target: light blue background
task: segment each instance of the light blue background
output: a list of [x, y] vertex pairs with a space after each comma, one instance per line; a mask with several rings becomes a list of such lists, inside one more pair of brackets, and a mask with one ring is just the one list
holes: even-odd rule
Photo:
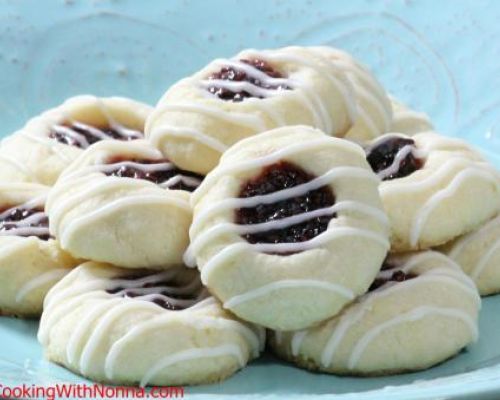
[[[382, 1], [359, 0], [355, 1], [300, 0], [288, 1], [229, 1], [170, 1], [94, 0], [14, 1], [0, 0], [0, 136], [9, 134], [22, 126], [27, 119], [75, 94], [122, 95], [154, 104], [170, 83], [196, 70], [214, 57], [229, 56], [246, 47], [265, 48], [296, 44], [329, 44], [348, 50], [371, 67], [389, 91], [414, 107], [430, 114], [439, 131], [449, 135], [461, 136], [481, 147], [494, 162], [500, 162], [500, 1], [489, 0], [463, 1], [414, 0]], [[481, 340], [465, 353], [447, 363], [422, 373], [375, 379], [339, 378], [308, 373], [284, 364], [260, 360], [221, 385], [188, 389], [188, 395], [197, 398], [224, 393], [242, 396], [311, 394], [345, 393], [380, 389], [387, 385], [417, 384], [367, 393], [363, 397], [353, 394], [345, 398], [406, 399], [458, 395], [469, 397], [471, 393], [496, 391], [500, 386], [500, 345], [500, 301], [498, 297], [486, 299], [481, 316]], [[0, 382], [9, 383], [33, 382], [48, 383], [60, 380], [78, 381], [77, 377], [44, 361], [34, 338], [37, 326], [31, 322], [0, 319]]]

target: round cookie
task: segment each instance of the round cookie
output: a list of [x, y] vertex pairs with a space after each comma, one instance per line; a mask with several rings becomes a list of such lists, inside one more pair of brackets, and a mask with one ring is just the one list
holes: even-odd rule
[[[86, 148], [97, 141], [114, 139], [125, 141], [143, 138], [145, 121], [151, 110], [150, 106], [126, 98], [118, 97], [101, 98], [89, 95], [83, 95], [70, 98], [60, 105], [43, 113], [32, 119], [21, 129], [2, 141], [0, 147], [0, 181], [15, 181], [20, 179], [24, 181], [33, 181], [48, 185], [54, 184], [61, 172]], [[8, 171], [3, 170], [4, 166], [9, 167]]]
[[[164, 94], [146, 123], [146, 135], [168, 158], [184, 169], [206, 174], [216, 166], [223, 152], [240, 140], [271, 129], [291, 125], [306, 125], [318, 128], [329, 135], [344, 136], [358, 120], [358, 114], [364, 114], [359, 119], [367, 122], [370, 117], [376, 131], [380, 130], [390, 116], [390, 105], [381, 105], [385, 100], [383, 94], [369, 93], [375, 86], [377, 91], [382, 90], [367, 70], [361, 67], [347, 54], [328, 48], [289, 47], [273, 50], [245, 50], [231, 59], [217, 59], [195, 74], [176, 83]], [[376, 116], [367, 115], [372, 112], [381, 114]]]
[[72, 268], [79, 263], [60, 248], [57, 242], [50, 236], [49, 232], [47, 215], [43, 211], [48, 188], [42, 185], [26, 183], [1, 183], [0, 188], [0, 315], [11, 315], [25, 317], [38, 317], [42, 311], [43, 300], [48, 290]]
[[373, 169], [382, 180], [379, 191], [392, 228], [391, 251], [396, 252], [430, 248], [447, 242], [478, 227], [496, 215], [500, 209], [500, 185], [499, 172], [482, 158], [480, 154], [465, 142], [461, 140], [445, 137], [433, 132], [424, 132], [411, 137], [401, 134], [387, 134], [380, 137], [366, 147], [367, 158]]
[[389, 257], [369, 291], [347, 307], [337, 316], [306, 330], [291, 332], [275, 332], [269, 343], [276, 354], [304, 368], [342, 375], [357, 375], [368, 376], [394, 374], [426, 369], [455, 355], [463, 348], [477, 339], [478, 333], [477, 319], [480, 306], [480, 298], [473, 283], [452, 260], [438, 252], [427, 251]]
[[500, 292], [500, 215], [478, 229], [463, 236], [439, 248], [439, 250], [444, 252], [461, 266], [465, 273], [469, 275], [475, 283], [481, 295], [490, 295]]
[[243, 319], [272, 328], [286, 330], [303, 328], [334, 315], [347, 303], [366, 291], [380, 267], [389, 247], [387, 219], [382, 209], [378, 192], [378, 181], [366, 161], [361, 147], [349, 141], [330, 137], [306, 125], [276, 129], [241, 141], [224, 154], [218, 167], [211, 172], [192, 196], [194, 216], [190, 232], [191, 243], [184, 261], [190, 265], [198, 265], [203, 283], [223, 302], [225, 307]]
[[66, 169], [50, 192], [46, 208], [51, 220], [50, 229], [52, 234], [59, 239], [61, 246], [76, 257], [114, 264], [120, 267], [162, 269], [181, 264], [183, 254], [189, 243], [188, 232], [192, 217], [188, 190], [193, 190], [201, 181], [203, 177], [178, 169], [145, 140], [126, 142], [112, 140], [99, 142], [91, 146]]
[[387, 132], [396, 132], [410, 136], [412, 136], [418, 133], [435, 130], [428, 115], [411, 109], [401, 102], [393, 97], [391, 97], [392, 111], [392, 123], [390, 124], [390, 128]]
[[38, 336], [48, 359], [94, 381], [120, 385], [139, 385], [171, 386], [201, 384], [221, 381], [235, 372], [260, 354], [265, 340], [264, 330], [238, 320], [222, 309], [220, 305], [201, 285], [197, 271], [186, 269], [182, 267], [160, 272], [141, 270], [127, 270], [88, 261], [70, 273], [51, 290], [46, 299]]

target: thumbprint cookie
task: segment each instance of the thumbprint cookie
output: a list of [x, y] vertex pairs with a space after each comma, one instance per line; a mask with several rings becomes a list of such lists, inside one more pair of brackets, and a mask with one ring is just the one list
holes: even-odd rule
[[287, 330], [304, 328], [336, 314], [348, 303], [368, 289], [388, 252], [388, 222], [378, 194], [378, 179], [366, 161], [362, 147], [347, 140], [330, 137], [322, 132], [306, 126], [295, 126], [275, 129], [239, 142], [224, 154], [218, 167], [208, 174], [202, 184], [192, 195], [194, 217], [190, 232], [191, 243], [185, 258], [186, 263], [199, 266], [203, 282], [225, 307], [243, 319], [271, 328]]
[[48, 359], [94, 381], [125, 385], [161, 386], [202, 384], [221, 381], [243, 367], [260, 353], [265, 341], [265, 330], [241, 321], [221, 308], [219, 303], [202, 287], [197, 271], [179, 267], [161, 271], [123, 269], [93, 262], [87, 262], [74, 270], [53, 287], [46, 298], [38, 336]]
[[309, 329], [292, 332], [275, 332], [269, 342], [276, 354], [304, 368], [342, 375], [388, 375], [426, 369], [455, 355], [463, 348], [478, 338], [477, 320], [480, 303], [480, 298], [473, 283], [452, 260], [438, 252], [428, 251], [389, 256], [368, 292], [346, 307], [340, 314]]
[[50, 231], [58, 239], [62, 247], [76, 257], [113, 264], [120, 267], [162, 269], [179, 265], [189, 241], [188, 232], [192, 217], [189, 201], [190, 192], [196, 188], [204, 177], [179, 169], [144, 139], [130, 142], [104, 141], [95, 144], [82, 153], [63, 173], [51, 191], [47, 203], [47, 211], [51, 219]]

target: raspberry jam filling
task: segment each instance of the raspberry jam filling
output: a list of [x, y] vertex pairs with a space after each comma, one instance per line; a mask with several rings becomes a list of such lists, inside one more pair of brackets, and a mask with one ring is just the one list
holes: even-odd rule
[[[329, 207], [335, 204], [335, 196], [329, 187], [325, 186], [310, 191], [303, 195], [294, 197], [268, 204], [259, 204], [255, 207], [247, 208], [240, 208], [235, 211], [235, 220], [237, 224], [248, 225], [277, 221], [282, 219]], [[239, 198], [249, 198], [273, 193], [284, 189], [288, 189], [312, 181], [315, 177], [294, 164], [287, 162], [279, 162], [265, 168], [261, 174], [244, 184], [239, 194]], [[241, 235], [250, 243], [293, 243], [309, 241], [326, 230], [330, 221], [336, 214], [330, 214], [325, 216], [314, 217], [303, 222], [279, 229], [270, 229], [260, 232]]]
[[43, 208], [39, 207], [30, 208], [22, 206], [12, 208], [7, 208], [2, 212], [0, 214], [0, 235], [12, 235], [26, 237], [35, 236], [42, 240], [49, 240], [51, 237], [49, 231], [49, 223], [47, 215], [44, 212]]
[[407, 273], [388, 263], [384, 263], [381, 269], [383, 271], [389, 271], [394, 270], [391, 275], [390, 273], [384, 277], [377, 277], [369, 288], [369, 292], [377, 289], [389, 282], [403, 282], [417, 277], [417, 275], [411, 273]]
[[195, 173], [183, 170], [176, 167], [167, 159], [154, 160], [138, 159], [127, 159], [123, 157], [116, 157], [108, 161], [104, 168], [103, 173], [108, 176], [113, 176], [147, 180], [166, 188], [174, 190], [184, 190], [192, 192], [197, 188], [202, 181], [204, 177]]
[[392, 136], [385, 139], [367, 151], [367, 160], [374, 172], [378, 174], [383, 180], [390, 180], [405, 177], [422, 168], [424, 164], [424, 160], [415, 155], [416, 146], [414, 141], [410, 138], [404, 138], [396, 136]]
[[[218, 80], [236, 82], [247, 82], [255, 87], [268, 90], [288, 90], [292, 89], [288, 85], [281, 83], [277, 84], [273, 82], [273, 78], [284, 78], [283, 75], [272, 67], [265, 61], [257, 59], [243, 59], [239, 61], [254, 68], [258, 73], [252, 74], [251, 72], [231, 66], [224, 66], [220, 71], [209, 76], [208, 80]], [[258, 93], [260, 91], [240, 90], [233, 90], [223, 85], [214, 84], [208, 86], [207, 90], [222, 100], [228, 100], [236, 102], [240, 102], [247, 98], [264, 98], [265, 96]], [[268, 79], [262, 79], [262, 72]]]
[[139, 139], [143, 138], [143, 133], [138, 131], [122, 127], [118, 128], [109, 127], [97, 127], [78, 122], [71, 123], [65, 123], [53, 126], [48, 136], [53, 139], [61, 143], [72, 146], [84, 149], [97, 142], [103, 140], [112, 140], [110, 139], [125, 141]]
[[198, 279], [184, 285], [174, 282], [166, 276], [165, 272], [158, 273], [149, 271], [139, 270], [138, 272], [128, 276], [113, 279], [106, 292], [114, 296], [134, 299], [151, 302], [167, 310], [178, 311], [186, 309], [194, 305], [206, 297], [206, 293], [203, 289]]

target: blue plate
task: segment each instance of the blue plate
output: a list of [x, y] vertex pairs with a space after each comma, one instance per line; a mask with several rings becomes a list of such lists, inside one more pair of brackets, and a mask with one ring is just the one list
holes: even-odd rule
[[[20, 2], [2, 0], [0, 7], [0, 137], [9, 134], [23, 125], [26, 119], [76, 94], [121, 95], [152, 103], [156, 101], [169, 84], [201, 67], [212, 58], [230, 55], [245, 47], [265, 48], [296, 44], [328, 44], [348, 50], [371, 67], [389, 91], [414, 107], [430, 114], [438, 130], [448, 135], [461, 137], [478, 146], [496, 165], [500, 166], [500, 3], [494, 0], [459, 1], [411, 0], [377, 2], [362, 0], [345, 2], [324, 0], [264, 1], [132, 1], [66, 0], [46, 2], [31, 0]], [[224, 383], [187, 389], [187, 395], [197, 399], [220, 398], [221, 394], [242, 398], [266, 395], [268, 399], [284, 396], [305, 398], [312, 395], [329, 394], [338, 399], [373, 399], [484, 398], [500, 399], [500, 296], [485, 299], [480, 320], [480, 340], [454, 359], [424, 372], [383, 378], [344, 378], [308, 373], [265, 356]], [[3, 318], [0, 322], [0, 385], [68, 383], [78, 383], [84, 380], [44, 360], [35, 338], [37, 323]]]

